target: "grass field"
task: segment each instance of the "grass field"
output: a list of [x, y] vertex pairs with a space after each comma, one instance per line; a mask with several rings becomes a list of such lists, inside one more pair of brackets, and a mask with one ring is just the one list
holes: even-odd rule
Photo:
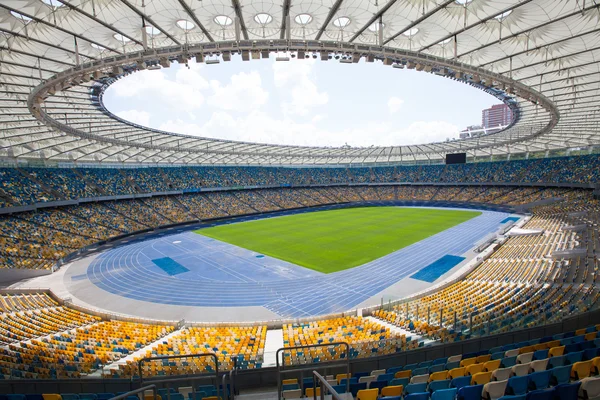
[[459, 224], [481, 214], [480, 212], [419, 208], [379, 207], [365, 207], [315, 212], [212, 227], [195, 231], [200, 234], [315, 270], [326, 273], [334, 272], [361, 265], [395, 251]]

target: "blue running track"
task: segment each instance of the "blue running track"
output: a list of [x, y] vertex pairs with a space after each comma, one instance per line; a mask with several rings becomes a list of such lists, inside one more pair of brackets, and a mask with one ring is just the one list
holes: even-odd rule
[[510, 213], [483, 210], [481, 215], [405, 248], [358, 267], [329, 274], [324, 274], [267, 256], [257, 258], [258, 253], [196, 234], [190, 231], [125, 245], [100, 254], [88, 267], [87, 278], [98, 287], [113, 294], [133, 299], [162, 304], [214, 307], [262, 306], [285, 318], [308, 317], [349, 310], [402, 279], [411, 275], [449, 254], [459, 256], [472, 249], [481, 238], [497, 230]]

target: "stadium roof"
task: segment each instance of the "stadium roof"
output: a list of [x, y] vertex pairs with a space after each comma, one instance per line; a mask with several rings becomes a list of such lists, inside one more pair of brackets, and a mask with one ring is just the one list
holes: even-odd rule
[[[596, 0], [323, 0], [319, 1], [299, 0], [260, 1], [222, 0], [0, 0], [0, 157], [83, 162], [299, 165], [366, 163], [391, 163], [444, 158], [444, 153], [466, 151], [471, 157], [572, 148], [586, 148], [600, 144], [600, 2]], [[503, 96], [513, 94], [519, 108], [517, 121], [506, 130], [483, 137], [414, 146], [354, 148], [326, 148], [271, 145], [235, 142], [174, 134], [148, 129], [117, 119], [102, 106], [102, 91], [112, 78], [168, 60], [188, 61], [188, 57], [243, 53], [245, 49], [253, 57], [253, 51], [318, 51], [324, 58], [337, 51], [351, 59], [372, 57], [403, 67], [422, 69], [469, 82], [479, 87], [482, 80], [491, 92]]]

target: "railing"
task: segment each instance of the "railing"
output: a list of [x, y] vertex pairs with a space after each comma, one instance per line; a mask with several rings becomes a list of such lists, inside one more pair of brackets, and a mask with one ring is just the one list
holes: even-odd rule
[[142, 393], [145, 400], [145, 396], [144, 393], [148, 390], [152, 390], [153, 392], [153, 399], [156, 400], [157, 398], [157, 390], [156, 385], [147, 385], [149, 386], [141, 387], [139, 388], [122, 394], [117, 396], [110, 399], [108, 400], [120, 400], [125, 399], [130, 396], [136, 396], [140, 393]]
[[325, 399], [325, 389], [327, 389], [327, 393], [331, 394], [333, 400], [344, 400], [337, 392], [327, 381], [325, 378], [316, 371], [313, 371], [313, 376], [314, 376], [313, 380], [314, 384], [313, 400], [317, 400], [317, 396], [316, 385], [317, 379], [320, 383], [321, 388], [320, 395], [320, 399], [323, 400]]
[[[315, 368], [316, 368], [314, 362], [311, 367], [294, 367], [285, 371], [285, 356], [281, 358], [281, 366], [279, 362], [279, 356], [281, 352], [296, 350], [320, 348], [328, 348], [338, 346], [344, 346], [346, 351], [345, 363], [335, 362], [336, 361], [321, 363], [318, 364], [318, 368], [334, 368], [342, 366], [346, 368], [346, 372], [348, 379], [346, 379], [346, 393], [350, 392], [350, 345], [346, 342], [331, 342], [331, 343], [311, 345], [284, 347], [277, 350], [276, 355], [277, 378], [278, 388], [278, 399], [282, 399], [282, 379], [281, 375], [289, 373], [309, 371], [314, 372]], [[316, 385], [316, 383], [313, 378], [313, 385]]]
[[[144, 362], [152, 362], [161, 360], [210, 357], [214, 360], [214, 378], [217, 398], [221, 398], [220, 394], [218, 362], [217, 356], [213, 353], [202, 353], [200, 354], [191, 354], [167, 356], [147, 357], [138, 361], [138, 370], [140, 382], [140, 386], [143, 386], [144, 381], [143, 366]], [[213, 374], [200, 374], [202, 375], [187, 376], [159, 379], [150, 379], [152, 383], [168, 383], [187, 381], [187, 382], [206, 379], [213, 375]], [[192, 385], [192, 395], [195, 400], [195, 396], [196, 390], [194, 385]], [[167, 399], [161, 399], [163, 400], [170, 400], [170, 393], [167, 393]], [[224, 391], [227, 392], [226, 387], [222, 387]]]

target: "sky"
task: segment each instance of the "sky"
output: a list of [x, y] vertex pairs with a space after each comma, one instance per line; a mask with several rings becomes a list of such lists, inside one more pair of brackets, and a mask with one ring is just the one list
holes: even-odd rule
[[264, 143], [318, 146], [378, 146], [428, 143], [457, 137], [460, 129], [481, 123], [481, 110], [500, 102], [495, 98], [466, 84], [424, 72], [396, 69], [378, 62], [373, 63], [343, 64], [335, 60], [324, 61], [312, 59], [276, 61], [272, 54], [271, 58], [243, 62], [239, 56], [233, 56], [231, 61], [211, 66], [190, 60], [189, 67], [175, 63], [166, 69], [138, 72], [121, 79], [109, 87], [104, 96], [105, 107], [118, 116], [141, 125], [163, 130], [197, 136]]

